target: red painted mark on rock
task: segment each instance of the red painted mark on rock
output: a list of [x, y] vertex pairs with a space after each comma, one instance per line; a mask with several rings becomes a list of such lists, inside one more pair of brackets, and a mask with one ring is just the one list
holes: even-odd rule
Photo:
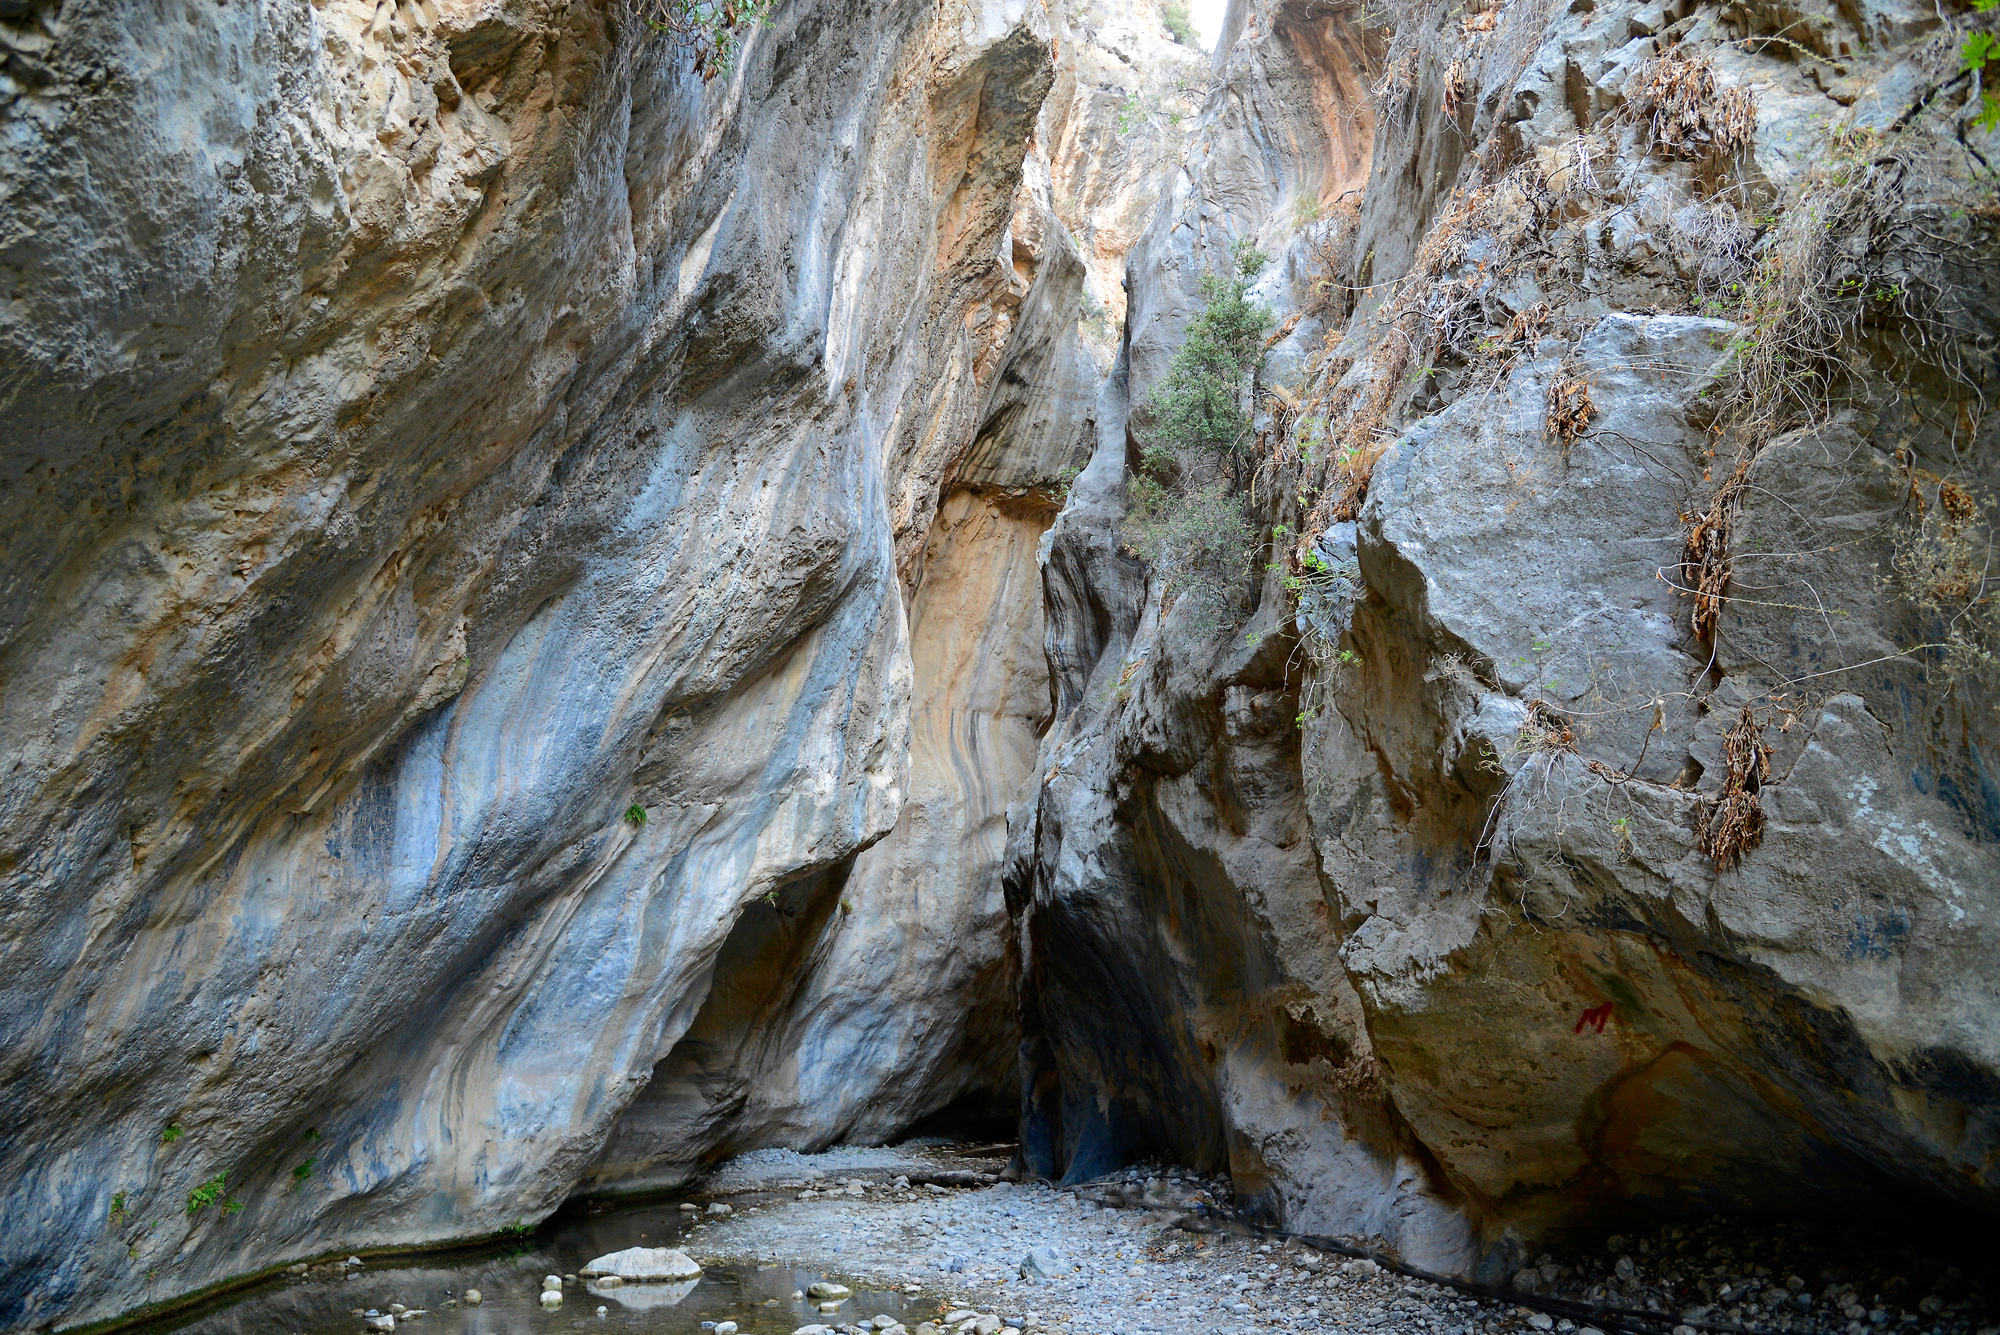
[[1613, 1003], [1606, 1003], [1598, 1007], [1584, 1010], [1574, 1028], [1573, 1033], [1581, 1033], [1586, 1025], [1592, 1026], [1597, 1033], [1601, 1034], [1604, 1030], [1605, 1025], [1613, 1010]]

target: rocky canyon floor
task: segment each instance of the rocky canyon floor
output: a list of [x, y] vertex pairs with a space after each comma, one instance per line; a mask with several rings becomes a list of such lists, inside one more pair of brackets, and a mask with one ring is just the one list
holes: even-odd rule
[[[1990, 1247], [1973, 1240], [1957, 1246], [1879, 1220], [1824, 1234], [1730, 1220], [1613, 1236], [1518, 1272], [1502, 1293], [1429, 1282], [1328, 1246], [1370, 1250], [1369, 1239], [1302, 1240], [1233, 1219], [1225, 1185], [1169, 1166], [1142, 1166], [1071, 1188], [1002, 1180], [1006, 1160], [932, 1146], [915, 1149], [840, 1149], [816, 1155], [767, 1150], [725, 1164], [691, 1200], [583, 1204], [517, 1245], [476, 1255], [329, 1259], [170, 1327], [194, 1335], [273, 1330], [330, 1335], [422, 1322], [437, 1335], [530, 1335], [580, 1330], [739, 1335], [1274, 1335], [1281, 1331], [1432, 1332], [1436, 1335], [1631, 1332], [1789, 1332], [1795, 1335], [1997, 1335]], [[705, 1275], [691, 1288], [640, 1284], [601, 1291], [574, 1276], [598, 1251], [670, 1243], [700, 1260]], [[538, 1301], [545, 1273], [565, 1277], [563, 1304], [551, 1310]], [[850, 1295], [825, 1305], [809, 1291], [816, 1282], [837, 1284]], [[1601, 1325], [1579, 1322], [1575, 1303], [1596, 1306]]]

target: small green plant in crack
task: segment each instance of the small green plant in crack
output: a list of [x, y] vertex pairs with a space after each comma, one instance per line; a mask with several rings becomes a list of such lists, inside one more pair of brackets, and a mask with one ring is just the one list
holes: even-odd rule
[[1134, 92], [1122, 101], [1116, 116], [1116, 128], [1121, 136], [1128, 135], [1147, 122], [1150, 117], [1150, 110], [1142, 93]]
[[1194, 26], [1186, 0], [1167, 0], [1161, 7], [1161, 21], [1175, 42], [1181, 45], [1192, 47], [1198, 45], [1199, 37]]
[[128, 1198], [126, 1192], [120, 1191], [115, 1194], [110, 1204], [109, 1217], [111, 1223], [115, 1225], [124, 1219], [128, 1213]]
[[642, 827], [647, 823], [648, 815], [644, 807], [633, 803], [624, 814], [624, 819], [635, 826]]
[[291, 1190], [295, 1193], [301, 1191], [311, 1176], [317, 1162], [316, 1158], [309, 1157], [292, 1170], [293, 1184]]
[[[1976, 128], [1986, 131], [2000, 130], [2000, 93], [1986, 87], [1990, 74], [2000, 74], [2000, 41], [1992, 33], [1981, 31], [1968, 34], [1962, 42], [1959, 53], [1962, 71], [1972, 74], [1981, 99], [1981, 112], [1972, 122]], [[1974, 0], [1973, 9], [1982, 12], [1990, 12], [2000, 7], [2000, 0]]]
[[187, 1202], [187, 1213], [191, 1216], [198, 1215], [201, 1210], [223, 1201], [226, 1185], [227, 1174], [223, 1171], [190, 1191]]
[[163, 1145], [171, 1145], [184, 1137], [185, 1133], [177, 1124], [169, 1124], [161, 1133], [160, 1140]]

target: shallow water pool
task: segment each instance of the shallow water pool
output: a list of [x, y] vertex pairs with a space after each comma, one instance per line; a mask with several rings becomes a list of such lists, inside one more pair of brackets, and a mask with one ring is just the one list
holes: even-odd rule
[[[425, 1310], [420, 1320], [397, 1322], [402, 1335], [566, 1335], [574, 1331], [703, 1334], [701, 1322], [735, 1321], [743, 1335], [784, 1335], [808, 1323], [843, 1324], [886, 1315], [914, 1324], [940, 1312], [939, 1300], [925, 1295], [869, 1288], [847, 1276], [748, 1261], [718, 1261], [691, 1285], [630, 1285], [594, 1292], [581, 1278], [565, 1284], [562, 1308], [545, 1311], [538, 1302], [544, 1275], [573, 1275], [597, 1256], [635, 1246], [675, 1246], [694, 1217], [671, 1202], [661, 1205], [569, 1210], [520, 1243], [370, 1261], [345, 1278], [346, 1267], [320, 1264], [306, 1276], [274, 1278], [137, 1330], [188, 1335], [367, 1335], [363, 1312], [388, 1312], [392, 1303]], [[834, 1279], [854, 1289], [837, 1314], [821, 1314], [812, 1300], [792, 1297], [820, 1279]], [[447, 1306], [473, 1288], [481, 1291], [480, 1306]]]

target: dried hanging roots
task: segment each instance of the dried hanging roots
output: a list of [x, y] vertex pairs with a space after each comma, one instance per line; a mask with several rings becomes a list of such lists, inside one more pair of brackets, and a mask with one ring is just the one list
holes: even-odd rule
[[1709, 510], [1693, 523], [1686, 537], [1679, 569], [1683, 582], [1676, 586], [1681, 596], [1695, 599], [1689, 627], [1698, 640], [1710, 641], [1715, 633], [1731, 572], [1729, 551], [1734, 513], [1747, 485], [1747, 475], [1751, 459], [1746, 454], [1711, 501]]
[[1713, 860], [1718, 874], [1739, 863], [1744, 853], [1760, 845], [1766, 823], [1758, 793], [1762, 783], [1770, 781], [1770, 747], [1762, 742], [1762, 726], [1747, 703], [1726, 735], [1724, 745], [1726, 772], [1721, 792], [1705, 810], [1697, 836], [1698, 847]]
[[1545, 433], [1558, 444], [1563, 460], [1567, 464], [1571, 446], [1598, 414], [1590, 393], [1589, 383], [1566, 364], [1562, 375], [1550, 385], [1545, 421]]
[[1544, 700], [1537, 698], [1529, 703], [1526, 720], [1520, 730], [1515, 743], [1516, 749], [1522, 753], [1577, 752], [1576, 738], [1568, 718]]

